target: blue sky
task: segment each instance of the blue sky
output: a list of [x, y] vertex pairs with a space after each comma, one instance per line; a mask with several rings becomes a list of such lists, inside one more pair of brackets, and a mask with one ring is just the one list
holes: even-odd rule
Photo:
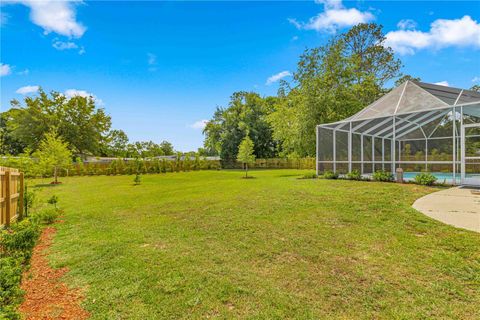
[[202, 146], [201, 120], [209, 119], [217, 106], [226, 106], [233, 91], [252, 90], [264, 95], [274, 95], [278, 87], [278, 79], [294, 71], [299, 56], [305, 48], [322, 45], [332, 35], [346, 30], [356, 22], [373, 21], [383, 25], [389, 42], [405, 65], [403, 71], [431, 83], [446, 82], [452, 86], [467, 88], [480, 81], [480, 2], [355, 1], [285, 2], [97, 2], [14, 1], [0, 6], [1, 31], [1, 95], [1, 111], [8, 109], [10, 100], [34, 94], [37, 86], [70, 94], [92, 94], [112, 117], [113, 127], [126, 131], [131, 140], [171, 141], [178, 150], [187, 151]]

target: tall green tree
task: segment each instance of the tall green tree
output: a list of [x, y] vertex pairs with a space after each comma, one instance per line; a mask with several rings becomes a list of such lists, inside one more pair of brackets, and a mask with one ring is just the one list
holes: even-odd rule
[[417, 82], [421, 81], [421, 78], [417, 77], [414, 77], [410, 75], [403, 75], [395, 81], [394, 86], [397, 87], [404, 83], [404, 82], [409, 81], [417, 81]]
[[234, 161], [237, 155], [239, 146], [248, 131], [254, 145], [254, 151], [256, 156], [262, 158], [268, 158], [276, 156], [276, 143], [272, 137], [272, 130], [267, 120], [267, 116], [273, 109], [274, 101], [271, 97], [265, 99], [261, 97], [255, 92], [235, 92], [232, 96], [228, 108], [217, 108], [212, 119], [207, 124], [204, 130], [205, 138], [205, 148], [211, 155], [211, 151], [216, 151], [223, 160], [229, 160]]
[[86, 97], [76, 96], [69, 98], [58, 92], [53, 91], [49, 94], [40, 89], [38, 95], [24, 98], [23, 104], [16, 100], [11, 101], [12, 108], [9, 112], [7, 127], [8, 131], [14, 140], [34, 151], [39, 147], [39, 139], [54, 128], [57, 132], [68, 144], [71, 151], [77, 154], [98, 154], [106, 140], [111, 126], [111, 119], [102, 108], [96, 108], [94, 97]]
[[159, 146], [163, 153], [163, 155], [173, 155], [175, 154], [175, 150], [173, 144], [165, 140], [161, 142]]
[[54, 179], [54, 183], [57, 184], [58, 182], [58, 171], [63, 168], [67, 168], [71, 165], [72, 161], [72, 154], [68, 147], [68, 143], [65, 142], [57, 133], [54, 129], [45, 134], [42, 140], [40, 141], [38, 149], [34, 154], [34, 157], [38, 158], [39, 166], [47, 172], [53, 170]]
[[247, 134], [244, 139], [241, 142], [239, 146], [237, 157], [237, 161], [238, 161], [244, 164], [245, 174], [245, 178], [249, 177], [248, 176], [248, 168], [249, 164], [255, 164], [254, 144], [253, 142]]
[[103, 149], [103, 155], [111, 157], [127, 157], [127, 147], [129, 140], [127, 134], [122, 130], [111, 130], [108, 134], [105, 140], [106, 140]]
[[399, 76], [401, 62], [395, 58], [392, 50], [384, 45], [385, 39], [381, 26], [374, 24], [361, 24], [352, 28], [348, 32], [333, 38], [324, 46], [305, 50], [298, 63], [297, 69], [293, 76], [294, 82], [288, 86], [282, 86], [277, 102], [274, 106], [274, 112], [267, 117], [269, 122], [273, 129], [273, 138], [280, 142], [279, 149], [282, 155], [306, 156], [315, 156], [315, 127], [319, 124], [332, 122], [344, 119], [354, 114], [380, 97], [386, 91], [383, 87], [385, 83]]

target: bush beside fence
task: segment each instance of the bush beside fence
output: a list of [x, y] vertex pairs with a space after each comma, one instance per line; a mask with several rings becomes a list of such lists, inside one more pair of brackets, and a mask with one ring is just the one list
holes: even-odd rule
[[[165, 159], [143, 160], [130, 160], [118, 159], [108, 162], [75, 162], [70, 167], [59, 170], [59, 176], [82, 176], [105, 175], [114, 175], [160, 173], [189, 171], [202, 170], [234, 169], [243, 169], [243, 164], [234, 160], [230, 161], [213, 160], [197, 157], [193, 159], [186, 158], [169, 160]], [[315, 158], [286, 159], [282, 158], [274, 158], [270, 159], [256, 159], [255, 163], [251, 168], [262, 169], [304, 169], [315, 170]], [[27, 157], [5, 157], [0, 160], [0, 165], [11, 166], [19, 169], [27, 178], [42, 177], [51, 177], [53, 174], [53, 170], [42, 168], [32, 159]]]
[[[302, 158], [294, 159], [278, 158], [274, 158], [262, 159], [260, 158], [255, 160], [255, 164], [253, 166], [249, 166], [249, 168], [264, 169], [304, 169], [315, 170], [315, 158]], [[227, 169], [243, 169], [243, 164], [239, 162], [235, 161], [223, 161], [222, 159], [221, 164], [222, 168]]]

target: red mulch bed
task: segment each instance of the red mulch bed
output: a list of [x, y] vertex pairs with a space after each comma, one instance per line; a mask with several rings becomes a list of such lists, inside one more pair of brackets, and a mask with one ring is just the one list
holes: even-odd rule
[[23, 276], [21, 287], [25, 292], [24, 301], [19, 309], [26, 319], [33, 320], [42, 319], [88, 319], [89, 313], [80, 307], [80, 303], [83, 298], [79, 290], [69, 288], [61, 281], [61, 277], [68, 271], [67, 268], [55, 269], [51, 268], [46, 258], [46, 250], [51, 244], [52, 239], [56, 231], [55, 227], [47, 227], [43, 231], [38, 244], [34, 249], [31, 261], [31, 267]]

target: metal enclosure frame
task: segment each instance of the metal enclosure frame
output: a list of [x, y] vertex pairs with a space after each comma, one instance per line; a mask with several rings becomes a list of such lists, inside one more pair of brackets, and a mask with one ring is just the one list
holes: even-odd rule
[[467, 90], [417, 82], [407, 81], [353, 116], [344, 120], [333, 123], [318, 125], [316, 129], [316, 174], [329, 170], [343, 174], [356, 169], [363, 174], [370, 174], [380, 169], [395, 172], [396, 168], [401, 167], [406, 171], [416, 172], [421, 171], [443, 172], [452, 174], [452, 183], [465, 183], [465, 163], [464, 128], [477, 126], [480, 122], [480, 93]]

